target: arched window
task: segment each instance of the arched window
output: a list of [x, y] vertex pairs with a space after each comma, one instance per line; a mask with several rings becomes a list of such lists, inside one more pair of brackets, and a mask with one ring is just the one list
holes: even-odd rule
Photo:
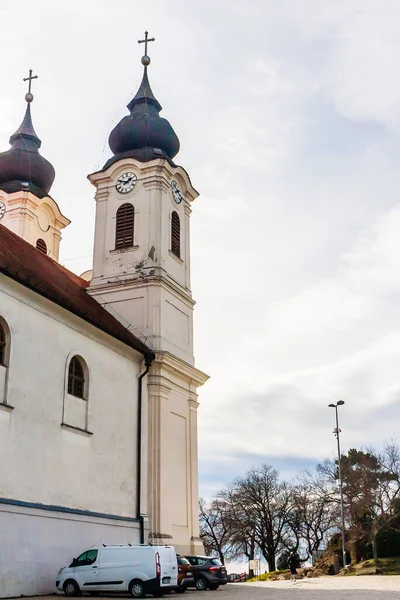
[[7, 385], [9, 373], [10, 355], [10, 330], [5, 320], [0, 315], [0, 404], [3, 409], [8, 406], [10, 411], [12, 408], [7, 402]]
[[134, 209], [133, 205], [129, 203], [125, 203], [118, 208], [116, 215], [116, 226], [115, 249], [120, 249], [134, 246]]
[[85, 399], [85, 370], [82, 362], [78, 356], [73, 356], [69, 364], [68, 373], [68, 394], [72, 395], [79, 398]]
[[6, 359], [7, 341], [6, 332], [4, 327], [0, 321], [0, 365], [2, 366], [6, 366]]
[[47, 255], [47, 247], [46, 243], [43, 239], [39, 238], [36, 242], [36, 248], [43, 253]]
[[180, 220], [178, 214], [174, 210], [171, 217], [171, 250], [173, 254], [180, 258]]

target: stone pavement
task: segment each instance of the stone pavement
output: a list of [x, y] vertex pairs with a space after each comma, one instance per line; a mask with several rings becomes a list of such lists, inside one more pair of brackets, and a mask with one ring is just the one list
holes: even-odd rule
[[[300, 580], [294, 584], [289, 581], [261, 582], [242, 584], [237, 583], [225, 585], [214, 591], [199, 592], [195, 590], [190, 590], [184, 595], [171, 594], [165, 597], [170, 599], [195, 600], [256, 600], [400, 600], [400, 576], [354, 576], [352, 577], [323, 577], [315, 579], [308, 579]], [[118, 594], [111, 596], [112, 600], [130, 598], [129, 595]], [[34, 600], [58, 600], [56, 595], [37, 598]], [[105, 600], [110, 597], [102, 594], [101, 599]], [[81, 600], [90, 598], [88, 596], [83, 596]], [[26, 596], [23, 600], [33, 600]], [[61, 598], [66, 597], [60, 594]]]

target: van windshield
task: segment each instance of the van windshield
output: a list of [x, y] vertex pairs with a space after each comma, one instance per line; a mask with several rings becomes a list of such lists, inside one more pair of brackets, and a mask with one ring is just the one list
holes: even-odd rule
[[79, 557], [73, 560], [70, 566], [71, 567], [88, 566], [94, 564], [97, 558], [98, 552], [98, 550], [88, 550], [80, 555]]

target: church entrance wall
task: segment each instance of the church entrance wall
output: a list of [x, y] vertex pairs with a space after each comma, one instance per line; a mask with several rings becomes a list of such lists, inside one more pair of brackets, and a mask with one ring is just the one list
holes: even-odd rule
[[136, 519], [125, 519], [111, 515], [99, 515], [92, 513], [75, 514], [59, 507], [40, 508], [30, 503], [22, 503], [8, 504], [0, 499], [0, 529], [1, 535], [0, 558], [0, 598], [4, 598], [25, 595], [37, 595], [53, 593], [57, 574], [60, 568], [69, 564], [73, 558], [94, 545], [107, 544], [132, 544], [139, 543], [139, 524]]

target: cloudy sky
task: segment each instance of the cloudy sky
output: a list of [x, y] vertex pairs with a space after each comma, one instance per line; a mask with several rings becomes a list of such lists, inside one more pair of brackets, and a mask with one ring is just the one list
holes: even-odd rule
[[127, 111], [125, 107], [140, 83], [142, 49], [136, 42], [147, 28], [156, 41], [151, 47], [150, 81], [154, 92], [181, 141], [181, 151], [175, 160], [189, 171], [194, 187], [201, 192], [192, 212], [192, 289], [197, 303], [195, 315], [196, 365], [212, 376], [200, 394], [200, 492], [206, 497], [249, 467], [265, 460], [289, 476], [335, 454], [334, 413], [326, 405], [341, 398], [346, 401], [340, 415], [344, 450], [398, 437], [400, 428], [400, 5], [398, 0], [156, 0], [56, 0], [1, 0], [0, 148], [6, 150], [10, 134], [19, 126], [25, 106], [23, 78], [31, 67], [40, 77], [34, 84], [33, 120], [42, 142], [42, 154], [52, 162], [58, 174], [51, 193], [72, 223], [63, 236], [61, 262], [79, 274], [91, 266], [94, 216], [93, 190], [85, 175], [102, 166], [110, 155], [107, 143], [108, 133]]

